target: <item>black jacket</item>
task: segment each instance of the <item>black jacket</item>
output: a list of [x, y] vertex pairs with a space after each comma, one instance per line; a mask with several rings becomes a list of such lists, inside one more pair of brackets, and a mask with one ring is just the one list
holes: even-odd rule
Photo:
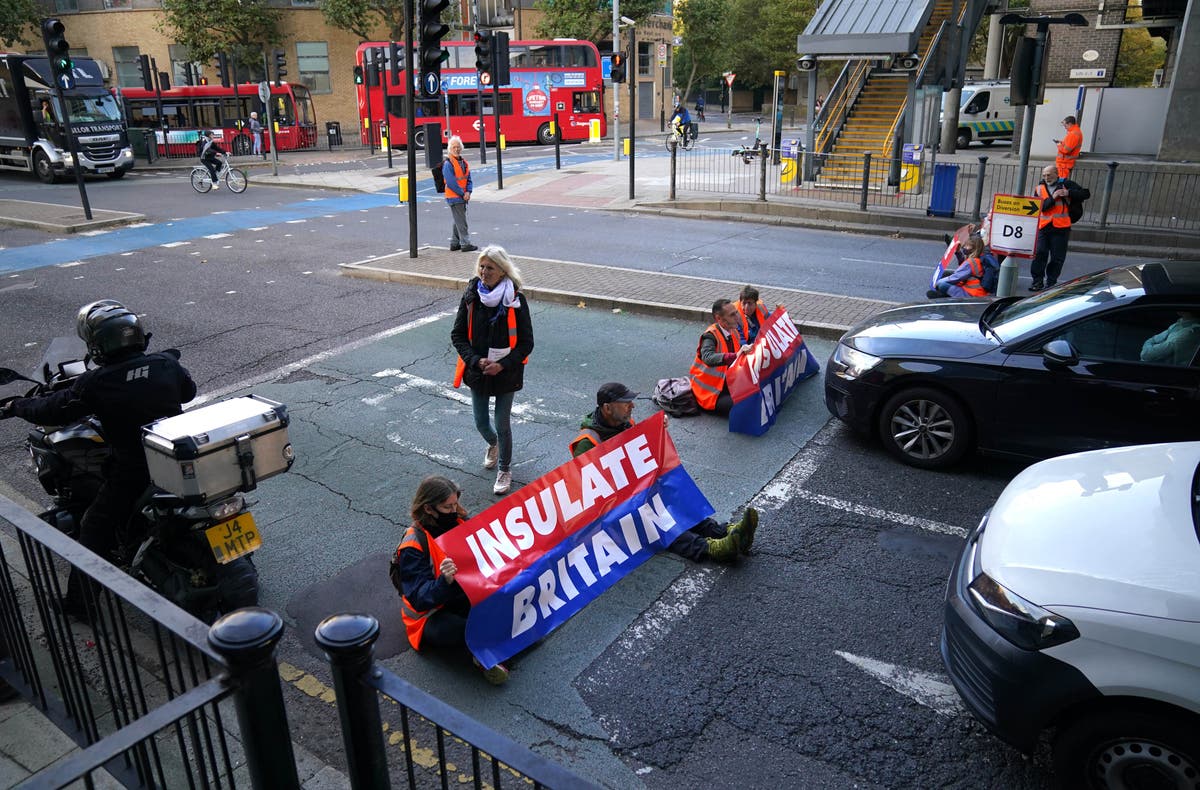
[[141, 439], [141, 426], [161, 418], [181, 414], [181, 405], [195, 398], [196, 387], [187, 371], [178, 361], [177, 352], [138, 353], [87, 371], [76, 379], [71, 387], [39, 397], [19, 400], [12, 405], [12, 414], [35, 424], [56, 426], [65, 425], [88, 415], [94, 415], [100, 420], [105, 437], [113, 452], [108, 474], [149, 480]]
[[[521, 293], [516, 313], [517, 342], [514, 349], [499, 362], [505, 371], [494, 376], [486, 376], [478, 369], [479, 360], [487, 357], [489, 348], [509, 348], [507, 307], [489, 308], [481, 303], [477, 290], [478, 276], [470, 281], [460, 303], [451, 335], [451, 341], [459, 356], [466, 364], [464, 381], [468, 387], [483, 394], [492, 395], [520, 391], [523, 386], [524, 361], [535, 347], [529, 304], [526, 296]], [[472, 330], [468, 341], [467, 314], [472, 314]]]

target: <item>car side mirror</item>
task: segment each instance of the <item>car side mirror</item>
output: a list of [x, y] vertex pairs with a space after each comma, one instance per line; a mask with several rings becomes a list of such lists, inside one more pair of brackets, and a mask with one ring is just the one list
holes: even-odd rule
[[25, 378], [13, 370], [5, 368], [0, 368], [0, 385], [6, 385]]
[[1057, 339], [1049, 342], [1042, 349], [1043, 360], [1046, 367], [1051, 369], [1075, 366], [1079, 361], [1078, 351], [1065, 339]]

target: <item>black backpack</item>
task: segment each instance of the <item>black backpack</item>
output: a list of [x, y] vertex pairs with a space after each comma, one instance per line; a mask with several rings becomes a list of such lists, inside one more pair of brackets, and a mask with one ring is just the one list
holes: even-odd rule
[[1077, 189], [1071, 190], [1070, 201], [1068, 207], [1068, 215], [1072, 224], [1076, 223], [1082, 218], [1084, 209], [1083, 203], [1091, 197], [1091, 191], [1085, 187], [1076, 185]]
[[700, 410], [690, 384], [690, 379], [686, 377], [679, 377], [659, 380], [656, 385], [651, 400], [669, 415], [679, 417], [698, 414]]
[[439, 195], [444, 195], [446, 187], [442, 164], [436, 167], [431, 169], [433, 181], [436, 190]]
[[983, 273], [980, 279], [981, 286], [988, 294], [993, 294], [997, 291], [999, 277], [1000, 267], [993, 253], [989, 252], [984, 253], [981, 257], [981, 261], [983, 265]]

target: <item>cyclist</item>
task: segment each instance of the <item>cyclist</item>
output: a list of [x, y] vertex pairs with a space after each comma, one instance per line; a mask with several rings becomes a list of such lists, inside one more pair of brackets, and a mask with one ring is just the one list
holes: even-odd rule
[[208, 169], [215, 189], [219, 188], [218, 174], [219, 166], [219, 156], [227, 153], [213, 138], [212, 131], [206, 130], [201, 132], [203, 140], [200, 153], [200, 162]]
[[675, 107], [671, 120], [671, 126], [675, 134], [686, 144], [691, 131], [691, 121], [690, 114], [681, 100]]

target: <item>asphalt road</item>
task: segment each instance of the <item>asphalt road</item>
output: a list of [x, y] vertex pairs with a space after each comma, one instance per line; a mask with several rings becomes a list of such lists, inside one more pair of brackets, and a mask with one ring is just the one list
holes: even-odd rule
[[[681, 458], [721, 518], [732, 518], [749, 502], [764, 511], [754, 553], [735, 568], [702, 567], [665, 554], [648, 562], [517, 662], [509, 686], [492, 689], [469, 667], [415, 656], [403, 640], [385, 561], [400, 537], [413, 488], [425, 473], [446, 473], [464, 485], [464, 503], [476, 512], [494, 500], [463, 393], [447, 387], [454, 364], [447, 337], [457, 293], [340, 277], [335, 264], [395, 252], [407, 238], [406, 213], [373, 197], [255, 187], [242, 196], [193, 194], [182, 177], [149, 176], [88, 185], [95, 199], [147, 214], [148, 226], [58, 242], [33, 232], [3, 231], [0, 263], [0, 362], [23, 371], [32, 368], [49, 338], [73, 333], [74, 310], [97, 297], [119, 298], [144, 314], [156, 348], [178, 346], [206, 398], [254, 392], [288, 403], [298, 461], [291, 473], [262, 483], [253, 509], [266, 541], [258, 555], [264, 604], [283, 613], [289, 626], [281, 650], [290, 720], [299, 739], [323, 759], [344, 769], [327, 667], [310, 640], [314, 623], [332, 611], [372, 612], [384, 627], [377, 658], [401, 676], [596, 782], [612, 787], [1044, 787], [1050, 782], [1044, 754], [1028, 762], [989, 736], [961, 709], [941, 667], [937, 646], [945, 579], [964, 535], [1019, 467], [974, 459], [954, 474], [921, 472], [901, 465], [827, 418], [819, 378], [803, 383], [782, 410], [780, 422], [761, 440], [731, 434], [708, 416], [671, 421]], [[475, 233], [524, 254], [887, 298], [907, 298], [933, 261], [927, 244], [813, 231], [484, 203], [471, 208]], [[659, 378], [685, 373], [701, 326], [588, 308], [535, 304], [536, 345], [516, 414], [514, 478], [526, 483], [559, 464], [598, 383], [618, 378], [644, 392]], [[0, 490], [42, 502], [21, 448], [22, 427], [0, 422]], [[449, 221], [442, 204], [421, 204], [422, 238], [435, 243]], [[4, 175], [0, 193], [63, 195], [69, 186], [38, 188]], [[814, 339], [811, 351], [823, 362], [832, 346]], [[1069, 267], [1091, 265], [1071, 255]]]

